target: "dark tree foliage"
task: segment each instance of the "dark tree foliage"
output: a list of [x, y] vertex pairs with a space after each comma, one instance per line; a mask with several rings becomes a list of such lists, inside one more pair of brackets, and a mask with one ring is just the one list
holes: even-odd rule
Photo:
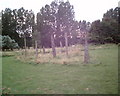
[[103, 17], [102, 21], [98, 20], [94, 21], [91, 26], [91, 31], [90, 29], [91, 36], [90, 41], [92, 42], [104, 44], [105, 43], [120, 43], [120, 30], [118, 30], [118, 28], [120, 25], [118, 22], [120, 19], [118, 19], [119, 15], [118, 13], [120, 13], [120, 8], [118, 7], [114, 8], [116, 9], [111, 9], [106, 12], [103, 16]]
[[[47, 47], [51, 47], [50, 37], [51, 33], [54, 33], [55, 39], [54, 37], [55, 41], [55, 45], [57, 46], [60, 46], [60, 41], [62, 42], [63, 46], [65, 45], [65, 41], [64, 34], [66, 31], [68, 34], [68, 39], [70, 39], [70, 32], [72, 29], [72, 25], [74, 21], [74, 13], [73, 6], [68, 2], [53, 2], [49, 5], [45, 5], [47, 6], [41, 8], [39, 13], [37, 15], [37, 26], [38, 32], [41, 34], [38, 36], [41, 36], [41, 43], [42, 41], [41, 45]], [[49, 25], [48, 23], [49, 21]]]
[[97, 20], [93, 22], [91, 24], [85, 21], [76, 21], [74, 17], [74, 8], [70, 3], [69, 1], [64, 2], [61, 0], [52, 1], [50, 5], [46, 5], [39, 10], [41, 11], [37, 13], [36, 18], [36, 23], [35, 20], [35, 16], [32, 10], [27, 10], [23, 8], [11, 10], [10, 8], [7, 8], [1, 12], [2, 16], [2, 18], [0, 18], [0, 31], [2, 31], [2, 35], [7, 36], [7, 34], [10, 38], [15, 40], [21, 48], [24, 48], [24, 44], [27, 47], [35, 46], [44, 48], [51, 47], [54, 49], [57, 45], [57, 47], [62, 46], [66, 46], [66, 51], [68, 46], [80, 43], [83, 44], [85, 43], [85, 38], [86, 26], [91, 25], [90, 31], [88, 31], [88, 42], [100, 44], [109, 43], [120, 43], [120, 30], [118, 30], [118, 27], [120, 27], [120, 21], [119, 17], [120, 13], [120, 8], [118, 7], [108, 10], [103, 16], [102, 20]]
[[33, 29], [34, 19], [34, 14], [32, 10], [28, 11], [29, 10], [25, 10], [22, 6], [22, 8], [18, 9], [17, 14], [18, 15], [17, 18], [17, 28], [16, 29], [19, 34], [21, 38], [24, 38], [24, 46], [26, 46], [30, 47], [31, 45], [31, 38]]
[[[32, 28], [34, 24], [34, 13], [31, 11], [25, 10], [23, 7], [19, 9], [17, 10], [18, 9], [11, 10], [10, 8], [6, 8], [3, 12], [2, 10], [2, 35], [6, 35], [6, 36], [8, 35], [9, 36], [17, 42], [19, 46], [23, 48], [24, 44], [23, 42], [25, 41], [23, 40], [22, 36], [25, 35], [27, 39], [27, 41], [31, 41], [30, 32], [32, 30], [34, 30]], [[28, 47], [31, 46], [31, 42], [27, 42], [27, 45]], [[29, 28], [29, 32], [28, 30]]]
[[19, 36], [19, 35], [16, 31], [17, 21], [16, 17], [17, 18], [16, 12], [18, 11], [16, 9], [12, 11], [11, 9], [7, 8], [3, 11], [2, 12], [2, 35], [6, 35], [7, 37], [7, 35], [11, 37], [10, 38], [14, 39], [18, 44], [21, 48], [23, 46], [22, 43], [23, 45], [23, 41]]

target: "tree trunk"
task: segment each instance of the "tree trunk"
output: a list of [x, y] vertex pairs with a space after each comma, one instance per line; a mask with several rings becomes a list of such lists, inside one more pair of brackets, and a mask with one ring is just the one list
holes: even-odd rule
[[35, 52], [36, 56], [35, 55], [36, 62], [38, 57], [38, 52], [37, 41], [35, 39], [35, 46], [36, 54]]
[[65, 32], [65, 41], [66, 53], [67, 58], [68, 56], [68, 41], [67, 32]]
[[60, 48], [62, 54], [62, 48], [63, 46], [61, 40], [60, 43]]
[[45, 47], [43, 45], [43, 53], [45, 53]]
[[33, 40], [33, 44], [32, 45], [35, 50], [35, 46], [36, 40]]
[[41, 52], [42, 48], [40, 45], [39, 50], [40, 48], [40, 54], [42, 51]]
[[24, 41], [25, 53], [25, 58], [27, 54], [27, 50], [26, 41], [26, 37], [24, 37]]
[[56, 52], [54, 40], [53, 33], [51, 36], [51, 41], [52, 51], [53, 57], [56, 57]]
[[88, 37], [86, 33], [85, 37], [85, 41], [84, 50], [84, 62], [86, 65], [89, 61], [89, 57], [88, 46]]

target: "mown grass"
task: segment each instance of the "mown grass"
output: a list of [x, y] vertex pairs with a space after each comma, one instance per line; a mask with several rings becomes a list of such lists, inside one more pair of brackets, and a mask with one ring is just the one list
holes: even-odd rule
[[[46, 58], [50, 56], [45, 56], [45, 58], [50, 60], [49, 61], [51, 62], [40, 62], [36, 64], [33, 59], [35, 58], [28, 57], [27, 61], [31, 59], [30, 58], [33, 60], [33, 62], [29, 61], [24, 62], [17, 59], [18, 57], [22, 53], [17, 53], [16, 57], [12, 55], [10, 56], [5, 56], [2, 58], [3, 62], [2, 69], [2, 81], [3, 93], [16, 94], [117, 94], [118, 92], [118, 49], [117, 45], [116, 45], [106, 44], [108, 45], [90, 46], [90, 58], [91, 60], [89, 64], [84, 64], [83, 61], [83, 55], [81, 55], [83, 51], [82, 50], [84, 49], [80, 49], [81, 51], [77, 55], [71, 54], [74, 56], [70, 56], [68, 60], [64, 59], [69, 63], [68, 64], [64, 64], [57, 62], [64, 56], [63, 54], [54, 59], [53, 58], [54, 64], [50, 59], [53, 57], [49, 58]], [[79, 60], [77, 61], [71, 58], [77, 58], [81, 58], [76, 60]], [[42, 58], [42, 54], [40, 57]], [[69, 60], [72, 62], [68, 62]]]

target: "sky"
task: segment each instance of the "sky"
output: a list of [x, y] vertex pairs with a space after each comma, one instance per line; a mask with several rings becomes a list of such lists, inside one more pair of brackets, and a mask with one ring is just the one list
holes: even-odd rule
[[[69, 0], [70, 4], [74, 6], [75, 15], [75, 19], [79, 21], [80, 20], [85, 20], [91, 22], [92, 22], [99, 19], [101, 20], [103, 16], [103, 14], [107, 12], [108, 9], [109, 11], [109, 9], [117, 7], [118, 5], [119, 0]], [[22, 7], [24, 7], [26, 9], [30, 10], [32, 9], [36, 15], [37, 11], [38, 13], [40, 9], [47, 4], [49, 4], [54, 0], [0, 0], [0, 11], [6, 9], [4, 8], [18, 9]], [[64, 0], [62, 1], [66, 1], [68, 0]]]

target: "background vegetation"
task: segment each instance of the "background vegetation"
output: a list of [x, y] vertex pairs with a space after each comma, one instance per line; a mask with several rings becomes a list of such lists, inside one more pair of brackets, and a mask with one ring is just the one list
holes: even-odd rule
[[120, 26], [120, 21], [119, 17], [120, 13], [120, 9], [119, 7], [108, 9], [103, 15], [102, 20], [96, 20], [90, 23], [90, 22], [85, 20], [81, 21], [77, 21], [74, 16], [75, 14], [73, 5], [71, 5], [69, 1], [63, 2], [65, 1], [56, 1], [51, 2], [51, 4], [47, 4], [41, 8], [39, 12], [36, 14], [31, 10], [24, 9], [23, 7], [18, 9], [13, 9], [7, 8], [1, 11], [0, 26], [0, 47], [1, 53], [4, 52], [1, 56], [3, 61], [2, 72], [2, 86], [1, 90], [3, 94], [36, 94], [97, 94], [117, 94], [118, 92], [117, 87], [118, 89], [118, 46], [120, 42], [120, 30], [118, 29]]

